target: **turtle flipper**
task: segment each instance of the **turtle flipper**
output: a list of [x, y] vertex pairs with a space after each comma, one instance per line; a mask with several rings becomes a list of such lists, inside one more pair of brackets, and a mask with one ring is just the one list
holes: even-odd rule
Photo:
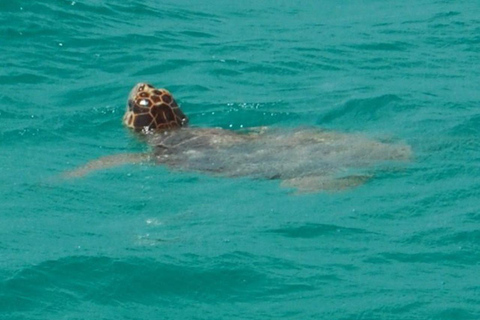
[[322, 191], [333, 192], [355, 187], [360, 185], [364, 183], [369, 180], [373, 176], [364, 174], [366, 175], [352, 175], [339, 178], [328, 176], [313, 176], [294, 178], [282, 181], [281, 186], [286, 187], [295, 188], [298, 193], [313, 193]]
[[151, 155], [146, 153], [126, 153], [124, 154], [118, 154], [104, 157], [91, 161], [84, 165], [74, 169], [63, 173], [62, 176], [66, 178], [79, 178], [98, 170], [101, 170], [123, 165], [130, 164], [135, 164], [147, 162], [151, 160]]

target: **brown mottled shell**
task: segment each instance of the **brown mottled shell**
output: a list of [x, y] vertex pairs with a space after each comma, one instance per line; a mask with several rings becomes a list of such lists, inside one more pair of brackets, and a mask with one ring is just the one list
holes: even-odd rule
[[128, 98], [127, 109], [123, 119], [124, 124], [129, 127], [138, 131], [145, 130], [163, 130], [179, 128], [188, 124], [188, 119], [181, 110], [171, 94], [166, 89], [157, 89], [149, 84], [143, 83], [139, 83], [132, 89]]

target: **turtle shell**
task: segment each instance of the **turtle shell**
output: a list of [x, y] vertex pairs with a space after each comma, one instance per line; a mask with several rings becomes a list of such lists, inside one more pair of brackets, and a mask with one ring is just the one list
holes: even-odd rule
[[188, 124], [188, 119], [180, 109], [170, 92], [164, 89], [158, 89], [151, 85], [146, 83], [138, 83], [130, 92], [127, 103], [127, 109], [123, 119], [124, 125], [137, 131], [159, 131], [183, 127]]

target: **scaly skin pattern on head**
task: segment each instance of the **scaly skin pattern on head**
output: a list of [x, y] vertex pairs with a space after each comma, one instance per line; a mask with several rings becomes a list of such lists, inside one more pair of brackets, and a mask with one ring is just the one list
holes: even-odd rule
[[123, 119], [124, 125], [137, 131], [160, 131], [179, 128], [187, 125], [188, 119], [181, 110], [171, 94], [166, 89], [157, 89], [152, 85], [145, 83], [139, 83], [132, 89], [128, 98], [127, 109]]

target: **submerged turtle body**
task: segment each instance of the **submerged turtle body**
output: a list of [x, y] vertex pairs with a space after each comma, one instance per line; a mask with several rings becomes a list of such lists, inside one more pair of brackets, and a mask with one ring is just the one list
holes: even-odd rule
[[371, 177], [373, 169], [385, 164], [409, 159], [411, 152], [408, 146], [400, 144], [389, 144], [371, 140], [361, 136], [337, 133], [313, 129], [300, 129], [294, 130], [261, 128], [261, 130], [245, 133], [236, 133], [228, 130], [218, 129], [184, 128], [170, 131], [149, 136], [149, 143], [153, 146], [154, 160], [158, 163], [181, 170], [206, 172], [231, 177], [245, 176], [257, 178], [282, 180], [284, 185], [295, 187], [303, 191], [315, 191], [321, 189], [339, 189], [360, 184]]
[[245, 132], [238, 132], [215, 128], [197, 128], [187, 127], [188, 119], [179, 108], [172, 95], [164, 89], [157, 89], [148, 84], [140, 83], [133, 88], [129, 96], [124, 121], [125, 125], [137, 131], [147, 132], [147, 140], [153, 149], [154, 161], [176, 169], [206, 172], [230, 177], [241, 176], [269, 179], [281, 179], [285, 185], [294, 187], [303, 191], [315, 191], [325, 189], [339, 189], [360, 184], [370, 177], [374, 167], [394, 161], [408, 160], [412, 154], [408, 145], [384, 143], [356, 135], [331, 132], [318, 129], [298, 129], [294, 130], [259, 128], [255, 128]]

